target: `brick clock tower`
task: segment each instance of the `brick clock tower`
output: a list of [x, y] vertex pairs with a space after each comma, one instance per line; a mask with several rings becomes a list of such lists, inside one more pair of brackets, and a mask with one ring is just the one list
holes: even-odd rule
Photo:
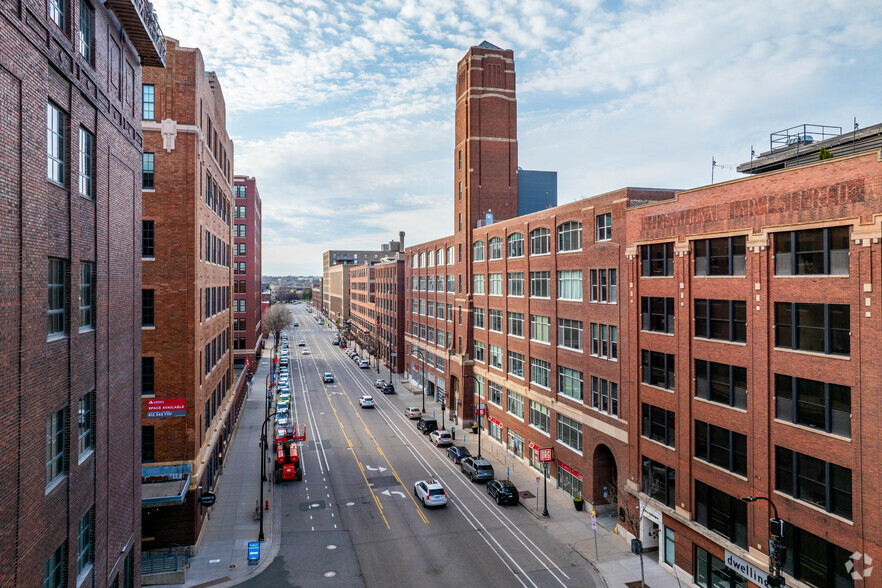
[[457, 66], [454, 169], [454, 240], [456, 244], [456, 270], [457, 276], [455, 338], [451, 359], [447, 406], [467, 422], [474, 418], [474, 388], [471, 332], [472, 284], [472, 231], [480, 224], [513, 218], [518, 215], [517, 143], [514, 55], [512, 50], [504, 50], [484, 40], [480, 45], [470, 48]]

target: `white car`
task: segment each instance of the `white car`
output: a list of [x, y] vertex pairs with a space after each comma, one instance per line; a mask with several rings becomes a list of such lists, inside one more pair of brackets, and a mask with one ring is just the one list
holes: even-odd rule
[[452, 445], [452, 438], [449, 432], [443, 429], [433, 431], [430, 435], [430, 440], [437, 446], [448, 445]]
[[382, 389], [386, 384], [386, 383], [385, 379], [377, 379], [375, 382], [375, 387], [379, 389]]
[[359, 399], [359, 403], [361, 407], [366, 408], [374, 408], [374, 402], [373, 398], [369, 395], [364, 395]]
[[359, 367], [362, 369], [367, 369], [371, 366], [369, 366], [369, 362], [366, 360], [361, 360], [359, 364]]
[[442, 485], [437, 481], [433, 479], [417, 481], [414, 486], [414, 494], [422, 503], [425, 507], [432, 506], [446, 506], [447, 502], [447, 496]]
[[302, 350], [302, 355], [309, 355], [310, 353], [307, 347]]
[[422, 416], [422, 412], [420, 408], [416, 407], [409, 407], [405, 409], [404, 414], [410, 419], [417, 419]]

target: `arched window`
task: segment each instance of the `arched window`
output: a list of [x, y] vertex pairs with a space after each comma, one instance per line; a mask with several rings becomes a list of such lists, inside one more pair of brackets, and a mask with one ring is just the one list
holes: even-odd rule
[[484, 241], [480, 240], [473, 243], [473, 261], [478, 262], [484, 261]]
[[445, 264], [444, 259], [444, 250], [443, 248], [439, 248], [436, 252], [436, 264], [437, 266], [441, 266]]
[[511, 258], [524, 256], [524, 237], [522, 233], [514, 233], [508, 236], [508, 257]]
[[550, 230], [547, 228], [541, 227], [530, 232], [530, 255], [541, 255], [550, 253]]
[[558, 226], [558, 252], [573, 251], [581, 250], [582, 246], [582, 226], [581, 222], [573, 221], [567, 221]]
[[494, 237], [489, 240], [488, 245], [488, 259], [493, 260], [502, 259], [502, 238], [498, 237]]
[[455, 261], [454, 248], [455, 247], [451, 246], [447, 248], [447, 265], [453, 265]]

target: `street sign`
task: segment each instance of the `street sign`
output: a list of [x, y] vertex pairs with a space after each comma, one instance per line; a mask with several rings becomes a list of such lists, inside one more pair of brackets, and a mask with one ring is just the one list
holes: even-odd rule
[[249, 565], [258, 565], [260, 558], [260, 542], [255, 541], [248, 543], [248, 561]]
[[541, 476], [537, 476], [536, 478], [536, 482], [537, 492], [540, 486]]
[[595, 529], [596, 531], [597, 525], [597, 519], [596, 515], [592, 514], [591, 517], [592, 525], [592, 529]]
[[548, 462], [552, 461], [552, 448], [539, 448], [539, 462]]
[[211, 492], [204, 492], [200, 497], [200, 502], [203, 506], [208, 507], [212, 506], [216, 501], [216, 495]]

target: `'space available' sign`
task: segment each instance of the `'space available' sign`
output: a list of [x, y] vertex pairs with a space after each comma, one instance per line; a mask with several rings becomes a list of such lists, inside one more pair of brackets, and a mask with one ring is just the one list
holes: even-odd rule
[[186, 399], [151, 399], [147, 400], [147, 418], [176, 417], [181, 417], [186, 415]]

